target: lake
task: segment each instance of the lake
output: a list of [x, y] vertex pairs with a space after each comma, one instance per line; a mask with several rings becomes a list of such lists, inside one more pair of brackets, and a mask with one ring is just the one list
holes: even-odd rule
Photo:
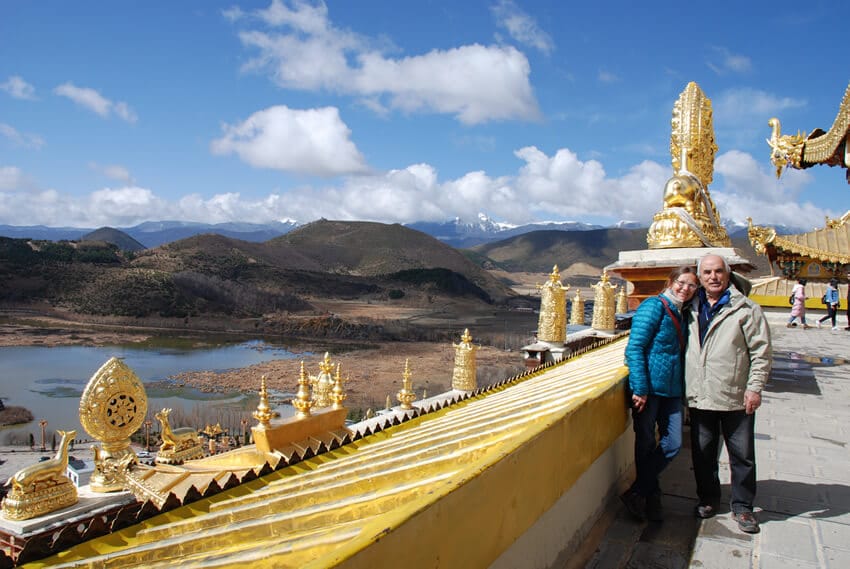
[[[257, 394], [229, 393], [205, 393], [193, 388], [151, 386], [146, 384], [168, 380], [169, 376], [182, 372], [208, 370], [220, 371], [244, 367], [270, 360], [303, 357], [303, 352], [296, 354], [260, 340], [210, 347], [130, 347], [124, 346], [0, 347], [0, 397], [7, 406], [21, 406], [30, 410], [36, 419], [30, 424], [0, 428], [0, 444], [25, 440], [31, 432], [39, 444], [41, 435], [39, 419], [47, 419], [47, 431], [77, 429], [77, 439], [90, 439], [79, 423], [79, 401], [86, 384], [102, 365], [113, 356], [121, 358], [146, 385], [148, 401], [148, 418], [155, 422], [152, 431], [159, 431], [158, 422], [153, 419], [153, 414], [164, 407], [172, 408], [172, 427], [188, 426], [174, 420], [180, 418], [217, 422], [234, 433], [241, 433], [241, 419], [248, 419], [251, 425], [256, 424], [251, 415], [258, 402]], [[284, 417], [292, 413], [292, 406], [283, 405], [276, 408]], [[293, 397], [292, 393], [273, 393], [275, 400]]]

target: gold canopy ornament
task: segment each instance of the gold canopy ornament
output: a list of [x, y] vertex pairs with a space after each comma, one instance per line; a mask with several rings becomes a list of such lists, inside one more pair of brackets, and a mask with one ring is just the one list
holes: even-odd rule
[[604, 271], [599, 282], [590, 286], [595, 290], [592, 324], [592, 328], [596, 330], [607, 331], [614, 330], [616, 326], [615, 303], [615, 292], [618, 287], [610, 282], [607, 272]]
[[538, 287], [541, 291], [541, 305], [538, 326], [538, 340], [545, 342], [563, 344], [566, 338], [566, 292], [571, 287], [562, 285], [558, 266], [555, 265], [547, 283]]
[[[476, 352], [478, 347], [472, 344], [472, 338], [467, 328], [465, 329], [460, 344], [453, 344], [455, 351], [455, 362], [452, 379], [452, 388], [456, 390], [465, 391], [472, 391], [477, 388], [476, 365]], [[425, 399], [424, 393], [422, 398]]]
[[729, 247], [731, 243], [725, 229], [721, 226], [719, 215], [708, 191], [708, 186], [712, 181], [714, 158], [718, 149], [714, 136], [711, 102], [695, 82], [690, 82], [680, 95], [673, 109], [670, 147], [674, 174], [667, 182], [664, 189], [664, 208], [655, 215], [647, 235], [647, 241], [650, 249], [687, 247]]

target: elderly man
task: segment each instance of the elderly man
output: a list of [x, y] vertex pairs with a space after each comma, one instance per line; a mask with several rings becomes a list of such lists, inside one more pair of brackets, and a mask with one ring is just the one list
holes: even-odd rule
[[771, 365], [771, 343], [769, 326], [760, 307], [730, 284], [731, 269], [723, 257], [709, 253], [700, 260], [697, 270], [702, 287], [689, 306], [689, 337], [685, 360], [686, 398], [690, 417], [692, 457], [699, 501], [695, 514], [702, 519], [716, 515], [721, 492], [718, 471], [719, 442], [722, 435], [728, 452], [731, 470], [731, 511], [741, 530], [748, 533], [757, 533], [760, 525], [753, 512], [753, 503], [756, 492], [756, 473], [754, 435], [755, 411], [761, 404], [761, 392], [769, 377]]

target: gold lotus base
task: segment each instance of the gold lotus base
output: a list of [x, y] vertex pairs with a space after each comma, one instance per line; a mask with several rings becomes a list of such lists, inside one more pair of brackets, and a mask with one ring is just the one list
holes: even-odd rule
[[307, 417], [294, 417], [288, 418], [275, 425], [252, 427], [252, 436], [257, 449], [261, 452], [271, 452], [275, 450], [280, 450], [293, 443], [306, 440], [310, 437], [344, 428], [347, 409], [343, 408], [325, 408], [323, 409], [315, 410]]
[[3, 501], [3, 515], [8, 519], [18, 521], [37, 517], [75, 504], [78, 500], [77, 489], [69, 479], [65, 478], [64, 480], [41, 487], [30, 493], [22, 493], [13, 488]]

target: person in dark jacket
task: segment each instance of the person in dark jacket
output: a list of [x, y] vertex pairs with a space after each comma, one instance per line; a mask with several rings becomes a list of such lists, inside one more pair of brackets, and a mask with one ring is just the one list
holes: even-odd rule
[[840, 302], [837, 278], [832, 278], [829, 282], [824, 297], [827, 308], [827, 315], [819, 319], [816, 323], [817, 327], [821, 328], [821, 323], [827, 320], [831, 320], [832, 326], [832, 330], [838, 330], [837, 321], [837, 314]]
[[[621, 498], [632, 516], [641, 520], [661, 521], [663, 517], [658, 476], [680, 451], [682, 439], [683, 388], [684, 369], [683, 352], [686, 341], [686, 327], [682, 321], [682, 306], [692, 299], [699, 283], [695, 268], [685, 266], [674, 269], [669, 276], [665, 290], [657, 296], [648, 298], [639, 306], [632, 320], [630, 336], [625, 353], [626, 363], [629, 369], [633, 425], [635, 436], [635, 455], [636, 481]], [[659, 435], [656, 440], [656, 428]]]

